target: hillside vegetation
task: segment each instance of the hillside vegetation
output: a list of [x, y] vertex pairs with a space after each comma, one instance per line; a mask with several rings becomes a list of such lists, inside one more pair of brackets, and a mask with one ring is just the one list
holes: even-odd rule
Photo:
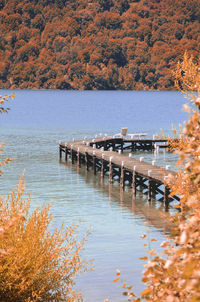
[[185, 51], [197, 58], [200, 51], [200, 9], [199, 0], [136, 0], [132, 1], [126, 0], [89, 0], [0, 0], [0, 88], [88, 89], [174, 89], [170, 71], [177, 62], [183, 55]]

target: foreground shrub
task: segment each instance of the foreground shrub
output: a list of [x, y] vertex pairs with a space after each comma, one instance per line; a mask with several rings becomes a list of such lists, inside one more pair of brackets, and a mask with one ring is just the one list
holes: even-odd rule
[[16, 188], [6, 199], [0, 196], [0, 209], [1, 213], [0, 224], [0, 301], [8, 302], [35, 301], [81, 301], [81, 295], [73, 290], [74, 277], [84, 269], [84, 263], [80, 257], [80, 251], [84, 243], [85, 238], [78, 242], [77, 239], [77, 226], [70, 226], [65, 229], [50, 231], [52, 217], [49, 213], [50, 206], [44, 206], [40, 209], [38, 208], [31, 214], [29, 213], [30, 207], [30, 198], [23, 199], [24, 188], [24, 184], [21, 178]]

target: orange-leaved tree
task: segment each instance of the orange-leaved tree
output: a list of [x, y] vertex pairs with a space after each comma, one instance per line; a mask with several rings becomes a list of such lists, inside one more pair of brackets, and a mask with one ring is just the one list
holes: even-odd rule
[[[86, 238], [79, 239], [77, 237], [79, 233], [77, 224], [66, 227], [63, 226], [59, 229], [53, 229], [52, 220], [52, 216], [49, 211], [51, 205], [44, 205], [36, 208], [34, 212], [30, 213], [30, 196], [24, 198], [24, 183], [23, 178], [20, 178], [15, 190], [6, 196], [0, 196], [0, 301], [7, 302], [32, 302], [40, 301], [44, 302], [57, 301], [82, 301], [81, 294], [73, 289], [74, 279], [76, 275], [87, 268], [87, 263], [81, 259], [80, 253]], [[5, 96], [0, 99], [6, 101], [9, 96]], [[7, 110], [2, 109], [2, 113]]]
[[[124, 295], [128, 296], [129, 301], [176, 302], [195, 302], [200, 301], [200, 203], [200, 60], [196, 60], [186, 53], [182, 61], [178, 63], [173, 73], [174, 75], [176, 87], [188, 96], [193, 104], [192, 109], [187, 105], [184, 106], [185, 110], [190, 112], [189, 122], [185, 122], [179, 141], [176, 145], [176, 152], [180, 158], [177, 164], [180, 166], [179, 171], [175, 177], [169, 177], [168, 184], [171, 189], [171, 195], [180, 195], [180, 202], [178, 206], [180, 211], [172, 217], [175, 232], [172, 237], [167, 238], [161, 245], [163, 252], [159, 255], [155, 250], [149, 251], [150, 259], [145, 266], [145, 271], [143, 277], [143, 282], [148, 286], [140, 295], [140, 297], [136, 297], [131, 287], [128, 287], [126, 283], [122, 283], [125, 290]], [[120, 277], [120, 272], [117, 272], [117, 278], [113, 281], [117, 281]], [[142, 259], [146, 260], [147, 256]]]

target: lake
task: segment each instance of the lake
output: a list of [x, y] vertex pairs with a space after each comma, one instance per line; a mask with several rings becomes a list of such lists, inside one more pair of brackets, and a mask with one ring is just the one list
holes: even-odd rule
[[[77, 166], [70, 163], [59, 162], [58, 145], [59, 140], [68, 141], [74, 139], [90, 138], [101, 133], [111, 135], [118, 133], [122, 127], [128, 127], [128, 133], [146, 132], [149, 137], [163, 129], [165, 134], [169, 134], [173, 123], [176, 127], [187, 118], [187, 114], [180, 109], [186, 101], [179, 92], [129, 91], [59, 91], [17, 90], [15, 99], [10, 102], [10, 113], [1, 115], [0, 124], [0, 130], [1, 142], [6, 142], [5, 150], [6, 156], [14, 157], [15, 161], [6, 168], [2, 177], [0, 189], [1, 194], [6, 194], [17, 184], [18, 176], [24, 172], [27, 192], [31, 192], [32, 200], [31, 208], [46, 202], [54, 201], [51, 210], [54, 217], [54, 225], [80, 223], [80, 231], [83, 235], [89, 228], [91, 233], [87, 241], [82, 255], [88, 259], [94, 259], [95, 270], [81, 275], [77, 279], [76, 288], [81, 289], [83, 296], [87, 302], [97, 302], [104, 301], [107, 297], [112, 302], [128, 301], [122, 294], [122, 290], [118, 284], [113, 283], [116, 269], [120, 269], [123, 278], [133, 285], [137, 294], [145, 287], [141, 281], [143, 262], [138, 258], [146, 255], [143, 244], [147, 243], [152, 247], [158, 249], [169, 229], [169, 225], [161, 215], [163, 208], [162, 204], [153, 200], [150, 204], [142, 194], [138, 193], [134, 204], [131, 199], [131, 190], [127, 188], [124, 193], [120, 192], [118, 184], [109, 185], [107, 177], [102, 184], [99, 173], [95, 177], [91, 171], [87, 172], [83, 165], [77, 172]], [[157, 164], [162, 165], [170, 164], [171, 168], [175, 169], [175, 156], [166, 152], [162, 151], [155, 159]], [[143, 154], [144, 160], [151, 161], [154, 156], [152, 152]], [[1, 95], [12, 92], [13, 91], [0, 90]], [[147, 240], [141, 239], [140, 235], [147, 233]], [[151, 242], [151, 238], [157, 238], [158, 242]], [[135, 157], [142, 156], [138, 152]]]

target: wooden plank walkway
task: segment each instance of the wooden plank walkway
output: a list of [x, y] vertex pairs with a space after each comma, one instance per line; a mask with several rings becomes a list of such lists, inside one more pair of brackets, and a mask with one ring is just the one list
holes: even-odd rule
[[178, 196], [169, 197], [170, 192], [169, 188], [165, 184], [166, 177], [170, 174], [175, 175], [175, 172], [167, 170], [155, 165], [143, 161], [142, 158], [139, 160], [132, 157], [125, 156], [123, 153], [124, 150], [130, 150], [131, 152], [137, 150], [149, 151], [157, 148], [156, 144], [162, 144], [163, 147], [167, 147], [166, 140], [134, 139], [107, 137], [103, 138], [87, 139], [83, 141], [76, 141], [64, 143], [59, 141], [60, 159], [62, 159], [62, 153], [66, 154], [65, 155], [66, 162], [70, 156], [72, 163], [76, 161], [79, 166], [84, 163], [88, 169], [92, 167], [95, 175], [99, 171], [103, 178], [105, 174], [109, 174], [109, 182], [112, 183], [115, 179], [119, 179], [121, 188], [122, 187], [123, 189], [126, 183], [132, 186], [133, 195], [135, 195], [138, 188], [146, 190], [144, 193], [148, 195], [148, 201], [153, 197], [159, 196], [159, 200], [164, 202], [167, 207], [171, 200], [179, 200]]

